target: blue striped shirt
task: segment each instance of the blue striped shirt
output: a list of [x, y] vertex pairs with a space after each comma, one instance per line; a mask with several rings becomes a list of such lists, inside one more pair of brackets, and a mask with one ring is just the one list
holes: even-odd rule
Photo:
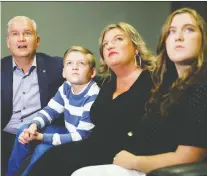
[[78, 95], [73, 93], [71, 85], [67, 80], [60, 86], [58, 91], [54, 97], [49, 101], [48, 105], [39, 112], [38, 116], [33, 119], [31, 123], [36, 123], [39, 129], [43, 128], [59, 117], [61, 113], [65, 112], [64, 113], [65, 126], [68, 131], [66, 134], [59, 134], [57, 133], [53, 134], [43, 133], [43, 142], [48, 143], [54, 145], [58, 145], [69, 142], [73, 141], [77, 141], [88, 138], [89, 135], [94, 126], [90, 118], [90, 109], [98, 94], [100, 89], [96, 83], [92, 79]]

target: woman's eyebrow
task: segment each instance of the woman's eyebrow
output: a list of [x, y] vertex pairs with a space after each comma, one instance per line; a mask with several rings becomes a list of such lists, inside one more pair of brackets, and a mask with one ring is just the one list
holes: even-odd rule
[[[118, 34], [113, 37], [114, 38], [115, 38], [119, 36], [124, 37], [124, 35], [122, 34]], [[107, 40], [103, 40], [103, 42], [107, 42]]]
[[[183, 27], [190, 26], [196, 28], [196, 25], [189, 23], [187, 23], [182, 26]], [[177, 26], [173, 26], [173, 25], [168, 28], [177, 28]]]

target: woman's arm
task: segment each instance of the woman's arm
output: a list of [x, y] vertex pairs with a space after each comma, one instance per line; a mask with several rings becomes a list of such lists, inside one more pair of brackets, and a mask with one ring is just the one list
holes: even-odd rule
[[160, 154], [149, 156], [136, 156], [126, 151], [122, 151], [115, 156], [113, 164], [116, 164], [121, 166], [125, 168], [140, 171], [146, 173], [147, 173], [155, 169], [161, 168], [162, 167], [180, 164], [189, 163], [200, 161], [204, 159], [207, 155], [207, 149], [196, 147], [179, 145], [176, 151], [167, 153]]

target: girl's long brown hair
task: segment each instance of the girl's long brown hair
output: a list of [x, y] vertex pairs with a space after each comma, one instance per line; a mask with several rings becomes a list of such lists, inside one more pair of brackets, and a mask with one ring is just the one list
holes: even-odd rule
[[[204, 54], [206, 51], [207, 36], [206, 31], [206, 25], [204, 20], [195, 10], [188, 8], [182, 8], [173, 12], [167, 19], [162, 29], [157, 49], [157, 54], [156, 65], [155, 69], [153, 73], [153, 78], [155, 85], [154, 89], [152, 91], [152, 96], [148, 103], [149, 107], [158, 107], [158, 109], [163, 116], [167, 115], [170, 106], [175, 103], [184, 91], [190, 86], [198, 81], [198, 77], [203, 73], [204, 69]], [[165, 43], [168, 36], [170, 25], [175, 15], [185, 13], [186, 13], [192, 16], [196, 21], [201, 33], [202, 37], [202, 41], [200, 50], [197, 59], [194, 60], [190, 68], [185, 71], [182, 77], [178, 78], [177, 72], [174, 64], [169, 58], [167, 54], [166, 47]]]

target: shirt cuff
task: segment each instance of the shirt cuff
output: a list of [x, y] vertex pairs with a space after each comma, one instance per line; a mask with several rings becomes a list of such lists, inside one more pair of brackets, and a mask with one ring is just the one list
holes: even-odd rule
[[35, 120], [32, 120], [30, 124], [30, 126], [33, 122], [34, 123], [37, 125], [37, 129], [41, 129], [41, 125], [39, 121]]
[[45, 133], [43, 135], [43, 142], [45, 143], [52, 144], [52, 142], [53, 134], [49, 134]]

